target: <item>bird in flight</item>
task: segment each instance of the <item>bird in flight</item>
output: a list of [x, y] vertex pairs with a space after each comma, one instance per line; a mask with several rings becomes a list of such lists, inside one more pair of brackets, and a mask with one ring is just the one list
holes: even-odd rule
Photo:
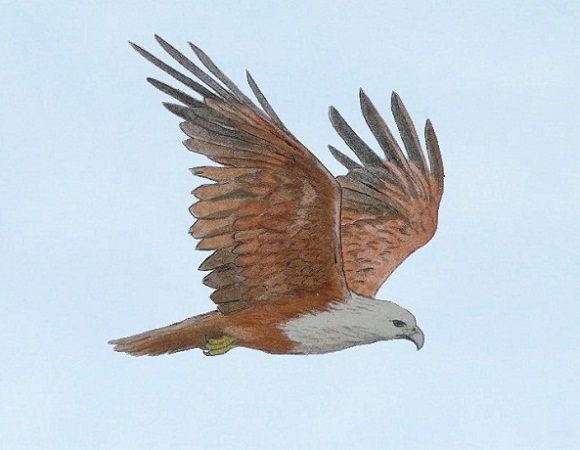
[[379, 288], [402, 261], [432, 238], [437, 228], [438, 210], [443, 191], [444, 169], [436, 136], [429, 119], [425, 126], [425, 152], [423, 151], [415, 128], [399, 96], [393, 92], [390, 106], [405, 149], [404, 153], [368, 96], [360, 90], [361, 112], [384, 155], [380, 157], [358, 136], [333, 106], [329, 112], [331, 124], [356, 157], [355, 161], [330, 145], [330, 152], [349, 172], [337, 178], [285, 127], [248, 72], [247, 81], [260, 107], [246, 95], [194, 44], [189, 45], [201, 63], [196, 64], [160, 37], [155, 38], [165, 52], [183, 68], [181, 72], [131, 42], [136, 52], [194, 92], [187, 93], [150, 77], [149, 83], [178, 102], [163, 105], [183, 120], [180, 127], [187, 136], [184, 146], [218, 164], [192, 168], [193, 174], [213, 181], [192, 191], [197, 200], [189, 209], [196, 220], [188, 232], [199, 241], [196, 249], [213, 251], [198, 269], [209, 272], [202, 282], [214, 290], [210, 297], [218, 309], [161, 328], [110, 341], [116, 351], [137, 355], [157, 355], [199, 348], [207, 355], [220, 355], [238, 346], [276, 354], [320, 354], [385, 340], [404, 339], [412, 341], [419, 350], [424, 345], [424, 335], [412, 313], [395, 303], [374, 298]]

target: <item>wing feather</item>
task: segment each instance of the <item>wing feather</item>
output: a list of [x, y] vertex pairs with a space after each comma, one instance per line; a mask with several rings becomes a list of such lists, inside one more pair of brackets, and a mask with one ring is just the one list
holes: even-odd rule
[[276, 125], [285, 131], [290, 135], [288, 136], [293, 136], [288, 130], [284, 124], [278, 116], [268, 101], [261, 91], [257, 84], [249, 72], [247, 70], [246, 74], [247, 80], [250, 87], [258, 101], [260, 105]]
[[334, 107], [330, 107], [329, 112], [330, 121], [337, 132], [343, 140], [352, 150], [363, 164], [370, 166], [378, 166], [382, 164], [382, 161], [348, 124], [340, 114]]
[[259, 109], [197, 46], [189, 44], [205, 70], [157, 35], [156, 40], [166, 52], [193, 77], [183, 74], [135, 44], [130, 44], [146, 59], [199, 95], [200, 99], [160, 81], [148, 79], [153, 86], [176, 100], [180, 104], [164, 103], [167, 109], [184, 120], [180, 127], [188, 137], [183, 143], [189, 150], [207, 157], [219, 165], [192, 168], [192, 173], [213, 181], [192, 190], [197, 200], [189, 209], [196, 220], [189, 232], [198, 240], [197, 249], [214, 251], [199, 267], [210, 272], [202, 281], [215, 290], [210, 296], [222, 313], [232, 313], [260, 302], [299, 296], [311, 298], [319, 304], [344, 299], [348, 292], [343, 270], [340, 242], [340, 185], [326, 169], [286, 128], [249, 74], [248, 82], [263, 110]]
[[335, 109], [330, 109], [331, 122], [340, 136], [360, 160], [360, 164], [330, 146], [330, 151], [337, 160], [349, 170], [346, 176], [337, 177], [342, 189], [341, 236], [345, 276], [350, 289], [362, 295], [373, 296], [395, 268], [413, 252], [428, 242], [436, 231], [439, 205], [443, 192], [444, 168], [436, 136], [430, 121], [425, 124], [425, 136], [428, 164], [413, 123], [405, 107], [397, 94], [393, 93], [391, 100], [391, 108], [406, 151], [402, 151], [386, 123], [366, 94], [361, 89], [360, 96], [361, 109], [366, 122], [384, 154], [384, 160], [378, 157], [350, 127]]
[[393, 92], [391, 98], [391, 109], [397, 126], [406, 150], [410, 160], [423, 174], [427, 174], [428, 169], [417, 133], [413, 123], [406, 109], [399, 96]]

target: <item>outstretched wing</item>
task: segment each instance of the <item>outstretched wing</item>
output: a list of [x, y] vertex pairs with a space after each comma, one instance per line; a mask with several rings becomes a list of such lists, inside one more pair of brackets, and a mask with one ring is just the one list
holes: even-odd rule
[[177, 71], [137, 45], [131, 44], [146, 59], [201, 96], [200, 100], [157, 80], [147, 79], [152, 85], [177, 100], [180, 104], [165, 104], [168, 110], [184, 119], [181, 128], [189, 138], [183, 143], [190, 151], [204, 155], [220, 165], [193, 168], [192, 173], [215, 182], [198, 187], [192, 193], [199, 199], [189, 209], [196, 220], [189, 233], [200, 240], [197, 249], [214, 251], [200, 266], [200, 270], [211, 271], [202, 282], [216, 290], [210, 296], [223, 314], [238, 311], [258, 302], [298, 296], [312, 298], [314, 302], [334, 301], [345, 298], [347, 290], [343, 271], [340, 244], [340, 186], [319, 161], [289, 132], [270, 106], [249, 74], [248, 82], [263, 110], [259, 108], [199, 49], [192, 44], [191, 48], [208, 72], [203, 70], [157, 35], [156, 40], [166, 52], [196, 79]]
[[428, 242], [436, 231], [439, 205], [443, 192], [444, 169], [436, 136], [430, 121], [426, 121], [425, 134], [428, 162], [427, 162], [414, 126], [402, 102], [396, 93], [392, 93], [391, 108], [407, 154], [405, 156], [386, 124], [362, 89], [360, 95], [361, 108], [366, 122], [384, 153], [385, 159], [380, 159], [352, 129], [334, 107], [330, 109], [330, 119], [338, 134], [356, 155], [360, 162], [355, 162], [333, 147], [329, 148], [334, 157], [349, 170], [347, 174], [337, 178], [342, 188], [342, 208], [341, 221], [342, 251], [345, 275], [350, 289], [362, 295], [373, 296], [395, 268], [413, 252]]

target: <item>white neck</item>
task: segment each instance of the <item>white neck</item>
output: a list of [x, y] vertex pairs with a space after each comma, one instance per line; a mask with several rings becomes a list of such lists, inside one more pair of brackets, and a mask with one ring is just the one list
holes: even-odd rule
[[368, 344], [381, 340], [390, 339], [395, 337], [389, 323], [389, 317], [395, 318], [402, 308], [394, 303], [361, 296], [353, 292], [348, 300], [333, 303], [327, 311], [306, 314], [282, 324], [281, 328], [288, 338], [296, 343], [295, 352], [304, 354], [333, 352], [357, 345]]

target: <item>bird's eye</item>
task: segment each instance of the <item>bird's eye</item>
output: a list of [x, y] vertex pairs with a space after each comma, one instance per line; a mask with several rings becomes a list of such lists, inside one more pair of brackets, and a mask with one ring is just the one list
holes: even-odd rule
[[392, 322], [394, 326], [398, 328], [405, 327], [406, 325], [406, 323], [400, 320], [393, 320]]

